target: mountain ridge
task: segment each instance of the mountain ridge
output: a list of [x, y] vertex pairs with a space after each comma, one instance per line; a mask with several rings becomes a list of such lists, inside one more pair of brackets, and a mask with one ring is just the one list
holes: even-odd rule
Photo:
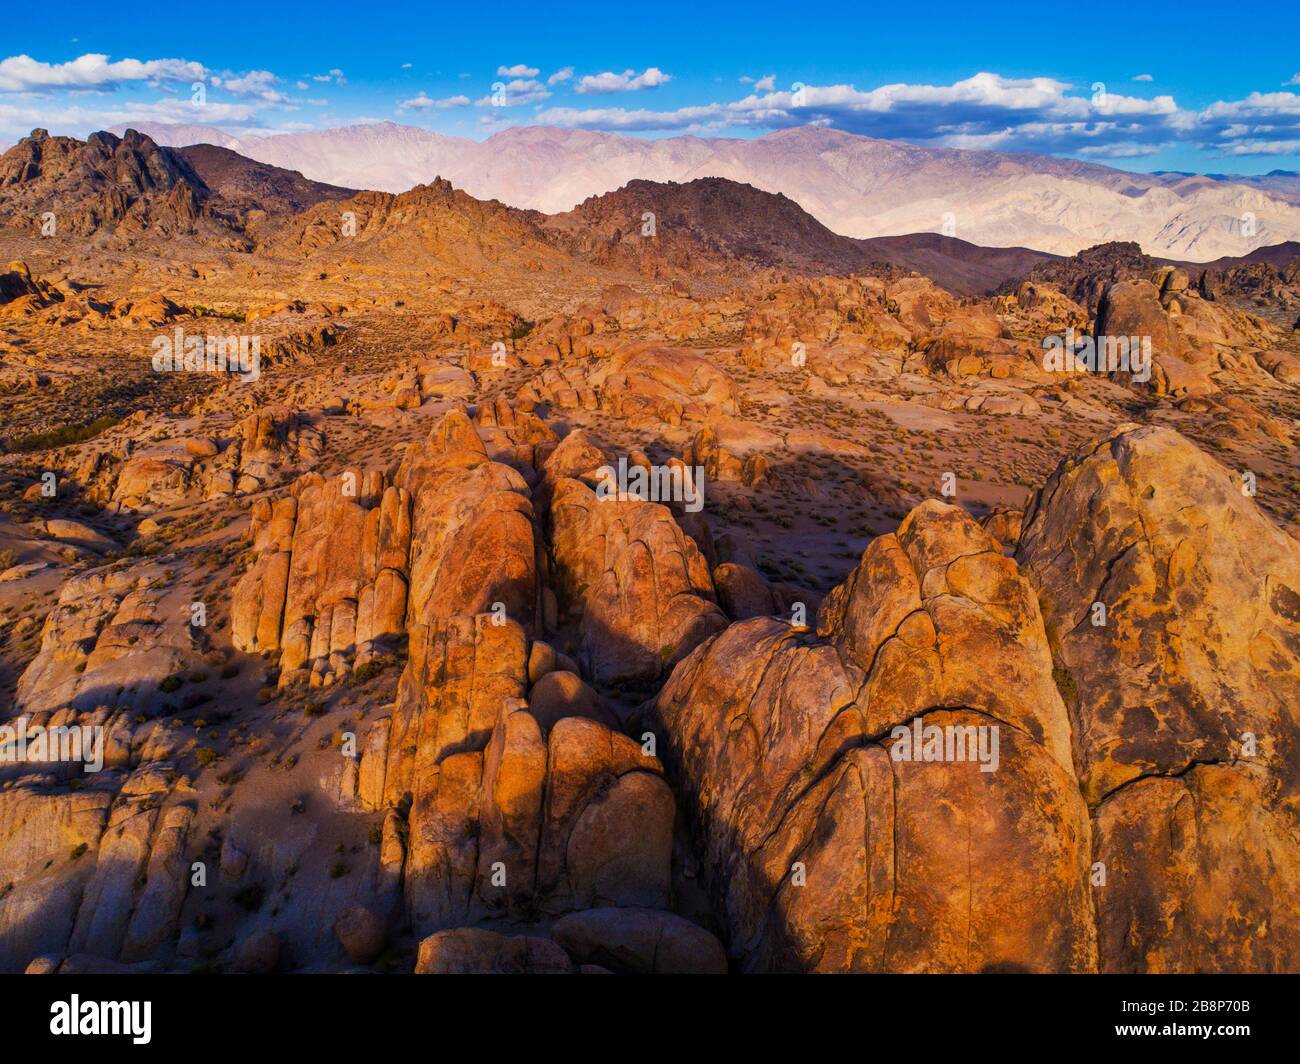
[[441, 175], [476, 197], [551, 214], [567, 212], [592, 195], [614, 191], [635, 179], [682, 182], [704, 177], [726, 178], [789, 197], [838, 235], [865, 238], [938, 231], [987, 247], [1025, 247], [1065, 256], [1101, 242], [1135, 240], [1150, 254], [1196, 261], [1246, 254], [1259, 247], [1300, 238], [1300, 192], [1292, 198], [1285, 177], [1223, 182], [1205, 176], [1145, 175], [1081, 161], [1028, 154], [923, 147], [816, 127], [795, 127], [748, 139], [685, 136], [648, 140], [613, 133], [538, 126], [512, 127], [479, 142], [391, 122], [358, 124], [317, 132], [229, 137], [210, 127], [144, 124], [144, 131], [173, 147], [212, 131], [217, 143], [262, 162], [298, 170], [311, 179], [341, 186], [399, 192]]

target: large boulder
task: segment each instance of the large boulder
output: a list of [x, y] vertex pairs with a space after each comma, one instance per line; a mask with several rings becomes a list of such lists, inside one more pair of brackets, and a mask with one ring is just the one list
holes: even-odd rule
[[556, 579], [562, 600], [581, 617], [580, 665], [599, 684], [652, 681], [667, 672], [694, 647], [728, 623], [717, 605], [707, 560], [664, 505], [632, 497], [601, 496], [584, 482], [565, 478], [555, 483], [550, 510], [552, 547]]
[[741, 970], [890, 971], [1090, 971], [1096, 960], [1087, 873], [1091, 847], [1087, 813], [1073, 776], [1068, 718], [1053, 679], [1050, 653], [1035, 597], [1011, 560], [963, 510], [929, 501], [912, 512], [894, 534], [875, 539], [852, 574], [822, 605], [817, 639], [773, 617], [740, 622], [703, 644], [676, 668], [654, 706], [670, 765], [700, 826], [709, 885]]
[[427, 639], [429, 627], [455, 617], [492, 610], [531, 630], [537, 609], [536, 550], [529, 488], [516, 470], [490, 459], [470, 420], [460, 411], [449, 412], [426, 441], [411, 445], [392, 484], [379, 472], [347, 471], [328, 481], [315, 472], [298, 479], [289, 499], [257, 501], [251, 527], [256, 559], [235, 588], [231, 630], [237, 649], [280, 652], [281, 685], [307, 680], [314, 684], [332, 683], [366, 660], [385, 642], [408, 633], [413, 645]]
[[657, 759], [645, 755], [637, 743], [594, 720], [568, 715], [549, 723], [547, 735], [522, 698], [526, 686], [527, 644], [518, 626], [496, 626], [491, 615], [455, 619], [436, 633], [432, 648], [417, 646], [393, 716], [377, 725], [378, 741], [367, 740], [361, 777], [377, 772], [383, 783], [368, 788], [392, 808], [409, 804], [409, 836], [404, 879], [407, 910], [419, 931], [462, 926], [495, 916], [521, 917], [597, 905], [666, 906], [669, 896], [674, 801]]
[[572, 974], [576, 969], [565, 951], [551, 939], [529, 936], [511, 936], [485, 929], [461, 928], [437, 932], [421, 941], [414, 974]]
[[586, 910], [561, 917], [552, 927], [552, 935], [574, 959], [582, 963], [596, 963], [613, 970], [644, 974], [726, 974], [727, 960], [723, 946], [712, 934], [673, 913], [651, 909], [606, 907]]
[[1112, 971], [1293, 970], [1300, 966], [1300, 918], [1290, 901], [1300, 890], [1300, 544], [1266, 517], [1243, 488], [1243, 480], [1169, 428], [1125, 426], [1063, 462], [1028, 507], [1017, 556], [1039, 593], [1072, 717], [1081, 786], [1096, 823], [1096, 859], [1105, 866], [1105, 886], [1096, 891], [1101, 966]]

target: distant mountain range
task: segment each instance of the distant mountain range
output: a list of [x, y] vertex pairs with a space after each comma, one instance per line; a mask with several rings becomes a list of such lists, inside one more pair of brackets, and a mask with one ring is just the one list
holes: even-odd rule
[[[54, 211], [69, 233], [128, 246], [179, 238], [277, 256], [332, 256], [336, 249], [386, 267], [445, 270], [598, 270], [660, 278], [706, 279], [725, 284], [751, 271], [770, 269], [803, 275], [877, 273], [884, 267], [923, 273], [960, 294], [983, 294], [1054, 256], [1024, 248], [985, 248], [937, 233], [858, 239], [835, 234], [788, 197], [724, 178], [700, 178], [685, 183], [632, 180], [613, 192], [588, 198], [572, 210], [552, 215], [475, 198], [442, 178], [400, 193], [357, 190], [310, 180], [296, 171], [253, 160], [220, 146], [163, 147], [139, 131], [94, 134], [85, 142], [36, 131], [0, 157], [0, 223], [28, 231], [46, 211]], [[355, 220], [355, 239], [341, 243], [340, 215], [347, 210]]]
[[784, 130], [749, 140], [687, 136], [650, 140], [599, 132], [520, 126], [478, 142], [385, 121], [315, 132], [235, 137], [210, 126], [147, 124], [138, 127], [162, 145], [213, 144], [265, 163], [300, 171], [309, 179], [334, 185], [397, 192], [440, 176], [474, 196], [552, 214], [568, 211], [592, 196], [613, 191], [634, 180], [687, 182], [702, 177], [723, 177], [788, 197], [838, 235], [863, 238], [933, 232], [987, 247], [1021, 246], [1064, 255], [1107, 241], [1134, 241], [1150, 254], [1197, 262], [1246, 254], [1260, 247], [1300, 238], [1300, 179], [1286, 171], [1254, 178], [1176, 174], [1137, 174], [1079, 161], [1033, 155], [927, 148], [811, 127]]
[[[67, 233], [130, 245], [183, 238], [214, 246], [276, 256], [362, 256], [377, 266], [471, 273], [503, 269], [585, 271], [729, 282], [752, 270], [772, 270], [807, 275], [917, 271], [961, 296], [1006, 291], [1025, 276], [1071, 284], [1073, 275], [1149, 273], [1158, 262], [1194, 266], [1193, 261], [1148, 257], [1135, 241], [1090, 246], [1079, 264], [1028, 247], [987, 247], [933, 232], [858, 239], [836, 234], [789, 197], [725, 178], [699, 178], [686, 182], [632, 180], [612, 192], [589, 197], [570, 211], [551, 214], [475, 197], [441, 178], [399, 193], [362, 190], [312, 181], [296, 171], [247, 158], [231, 149], [212, 145], [166, 148], [138, 131], [93, 133], [85, 142], [36, 131], [0, 157], [0, 225], [29, 230], [46, 211], [55, 211]], [[1280, 269], [1296, 259], [1300, 243], [1291, 241], [1203, 264], [1221, 272], [1254, 264]], [[355, 221], [355, 240], [341, 241], [340, 217], [347, 211]]]

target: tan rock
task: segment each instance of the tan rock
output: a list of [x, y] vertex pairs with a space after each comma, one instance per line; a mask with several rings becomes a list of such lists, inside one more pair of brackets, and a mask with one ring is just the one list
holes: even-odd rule
[[[657, 700], [657, 712], [678, 777], [703, 826], [706, 866], [717, 910], [726, 920], [734, 954], [743, 970], [973, 971], [1008, 966], [1032, 970], [1087, 971], [1095, 965], [1095, 940], [1086, 878], [1090, 853], [1089, 823], [1073, 777], [1068, 720], [1052, 679], [1050, 656], [1035, 598], [1014, 565], [963, 511], [930, 501], [911, 512], [896, 534], [874, 539], [855, 572], [823, 604], [816, 643], [774, 618], [736, 623], [680, 663]], [[982, 772], [972, 746], [961, 760], [924, 760], [925, 747], [906, 758], [916, 727], [938, 729], [939, 746], [996, 726], [998, 769]]]
[[463, 928], [438, 932], [421, 941], [414, 974], [571, 974], [575, 967], [564, 950], [549, 939], [523, 936], [509, 936], [485, 929]]
[[580, 665], [598, 684], [652, 680], [666, 672], [696, 645], [727, 623], [715, 602], [707, 561], [662, 504], [635, 499], [600, 499], [592, 489], [577, 480], [558, 480], [551, 503], [551, 538], [558, 585], [571, 610], [582, 612]]
[[1295, 951], [1300, 931], [1293, 908], [1277, 903], [1300, 888], [1300, 851], [1295, 830], [1300, 767], [1297, 708], [1300, 693], [1300, 547], [1242, 492], [1240, 479], [1170, 429], [1126, 426], [1064, 461], [1028, 508], [1017, 555], [1039, 592], [1073, 718], [1082, 790], [1096, 818], [1098, 859], [1106, 865], [1106, 886], [1096, 892], [1102, 966], [1113, 971], [1289, 970], [1300, 963]]
[[710, 933], [675, 914], [659, 910], [631, 908], [597, 908], [567, 915], [556, 921], [552, 928], [552, 935], [571, 957], [580, 962], [594, 962], [617, 971], [645, 974], [726, 974], [728, 967], [723, 945]]

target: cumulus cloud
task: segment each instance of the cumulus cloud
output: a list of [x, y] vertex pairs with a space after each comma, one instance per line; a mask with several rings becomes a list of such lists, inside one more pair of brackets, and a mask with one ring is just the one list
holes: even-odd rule
[[107, 55], [90, 53], [61, 64], [44, 63], [24, 54], [0, 60], [0, 91], [12, 92], [69, 89], [110, 88], [127, 82], [193, 81], [202, 79], [208, 73], [201, 63], [178, 59], [156, 59], [143, 61], [129, 58], [111, 62]]
[[1154, 80], [1153, 75], [1144, 73], [1133, 76], [1133, 80], [1140, 82], [1150, 82]]
[[739, 81], [744, 84], [752, 84], [757, 92], [769, 92], [774, 90], [776, 81], [775, 74], [768, 74], [758, 78], [755, 78], [747, 75], [740, 77]]
[[1291, 92], [1253, 93], [1241, 100], [1215, 102], [1197, 113], [1185, 126], [1185, 132], [1200, 145], [1223, 155], [1293, 155], [1300, 140], [1300, 95]]
[[478, 107], [504, 107], [515, 106], [542, 101], [550, 97], [551, 93], [539, 82], [531, 78], [525, 78], [494, 85], [492, 94], [475, 101]]
[[986, 72], [946, 85], [895, 83], [863, 91], [852, 85], [797, 85], [779, 92], [759, 89], [737, 101], [704, 103], [668, 110], [610, 107], [589, 108], [555, 107], [539, 112], [536, 122], [567, 127], [642, 132], [708, 132], [744, 128], [777, 129], [806, 125], [827, 126], [854, 133], [933, 146], [1116, 158], [1145, 156], [1172, 144], [1190, 144], [1222, 155], [1291, 154], [1300, 135], [1300, 96], [1288, 92], [1254, 93], [1242, 100], [1212, 104], [1200, 111], [1180, 109], [1172, 96], [1139, 97], [1089, 86], [1075, 86], [1049, 77], [1009, 78]]
[[91, 131], [158, 122], [190, 124], [200, 119], [204, 124], [221, 125], [250, 122], [255, 119], [263, 105], [250, 101], [235, 103], [208, 102], [199, 112], [186, 98], [169, 97], [155, 101], [134, 101], [106, 107], [88, 107], [77, 104], [51, 106], [49, 100], [21, 100], [13, 103], [0, 96], [0, 132], [16, 139], [36, 127], [46, 128], [56, 135], [84, 136]]
[[621, 74], [609, 72], [580, 77], [575, 91], [580, 94], [605, 94], [654, 88], [671, 81], [671, 76], [666, 74], [656, 67], [649, 67], [639, 75], [630, 68]]
[[539, 69], [523, 64], [516, 64], [512, 66], [507, 66], [503, 65], [498, 67], [496, 72], [498, 76], [527, 79], [534, 78], [539, 74]]
[[547, 80], [547, 85], [553, 85], [567, 81], [571, 79], [574, 73], [574, 67], [570, 66], [566, 66], [558, 70], [549, 76]]
[[444, 110], [468, 105], [472, 102], [469, 97], [464, 95], [456, 95], [438, 99], [428, 97], [422, 90], [417, 96], [399, 103], [398, 111], [409, 111]]
[[212, 86], [221, 88], [234, 95], [257, 98], [270, 103], [280, 103], [287, 102], [287, 97], [272, 87], [280, 81], [271, 71], [255, 70], [236, 76], [224, 75], [211, 78]]

